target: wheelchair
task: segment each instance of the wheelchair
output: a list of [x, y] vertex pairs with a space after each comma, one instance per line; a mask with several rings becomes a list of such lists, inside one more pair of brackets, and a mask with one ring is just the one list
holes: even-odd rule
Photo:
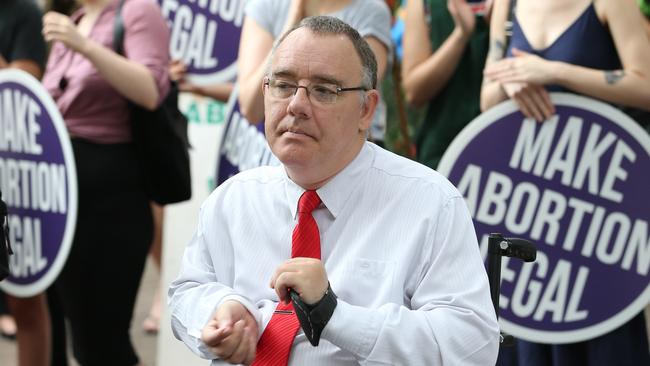
[[[498, 320], [499, 316], [499, 302], [501, 278], [501, 260], [503, 256], [508, 257], [517, 258], [526, 262], [535, 262], [537, 250], [533, 243], [525, 239], [517, 238], [507, 238], [498, 233], [491, 233], [488, 238], [488, 245], [487, 268], [491, 298], [496, 314]], [[503, 346], [510, 346], [514, 345], [515, 341], [513, 336], [501, 332], [500, 337], [500, 344]]]

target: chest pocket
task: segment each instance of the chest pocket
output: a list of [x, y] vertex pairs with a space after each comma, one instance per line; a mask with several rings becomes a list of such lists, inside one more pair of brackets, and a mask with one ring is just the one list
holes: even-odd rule
[[340, 296], [352, 304], [367, 307], [377, 307], [387, 302], [401, 303], [401, 296], [395, 289], [395, 262], [391, 261], [383, 261], [361, 258], [357, 258], [350, 263], [346, 268], [344, 282], [344, 290], [341, 291], [333, 290]]

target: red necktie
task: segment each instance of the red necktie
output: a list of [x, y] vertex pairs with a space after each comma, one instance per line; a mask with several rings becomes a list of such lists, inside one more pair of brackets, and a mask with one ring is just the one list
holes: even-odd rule
[[[292, 303], [286, 304], [280, 301], [270, 321], [258, 342], [256, 356], [252, 366], [287, 366], [292, 344], [300, 325], [293, 309]], [[298, 223], [294, 229], [292, 239], [292, 257], [308, 257], [320, 259], [320, 240], [318, 227], [311, 213], [320, 204], [321, 200], [315, 191], [305, 191], [298, 201]]]

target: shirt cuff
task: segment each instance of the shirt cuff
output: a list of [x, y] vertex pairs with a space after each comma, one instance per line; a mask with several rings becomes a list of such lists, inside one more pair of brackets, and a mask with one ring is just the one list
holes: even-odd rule
[[321, 338], [325, 339], [342, 349], [347, 350], [365, 359], [368, 357], [375, 344], [385, 316], [380, 312], [346, 303], [339, 298], [338, 303], [331, 318], [321, 334]]
[[263, 318], [261, 313], [256, 305], [246, 298], [240, 295], [233, 294], [231, 295], [224, 296], [217, 306], [217, 308], [226, 301], [233, 300], [238, 302], [242, 304], [249, 312], [254, 318], [258, 325], [258, 328], [261, 328]]

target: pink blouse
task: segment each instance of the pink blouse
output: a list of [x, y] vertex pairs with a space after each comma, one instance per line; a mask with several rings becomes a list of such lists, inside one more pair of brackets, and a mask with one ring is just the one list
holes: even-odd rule
[[[70, 135], [97, 143], [107, 144], [129, 142], [131, 138], [129, 114], [129, 102], [102, 77], [92, 63], [84, 57], [67, 48], [59, 41], [53, 45], [48, 61], [43, 79], [43, 84], [55, 101], [61, 112]], [[156, 82], [159, 93], [159, 103], [165, 97], [169, 90], [168, 66], [169, 62], [169, 30], [157, 4], [150, 0], [126, 0], [121, 11], [125, 29], [123, 45], [124, 53], [129, 59], [146, 66], [151, 72]], [[114, 17], [119, 0], [112, 0], [101, 13], [90, 32], [89, 38], [108, 48], [113, 48], [113, 39]], [[76, 22], [84, 15], [83, 8], [72, 15], [72, 20]]]

